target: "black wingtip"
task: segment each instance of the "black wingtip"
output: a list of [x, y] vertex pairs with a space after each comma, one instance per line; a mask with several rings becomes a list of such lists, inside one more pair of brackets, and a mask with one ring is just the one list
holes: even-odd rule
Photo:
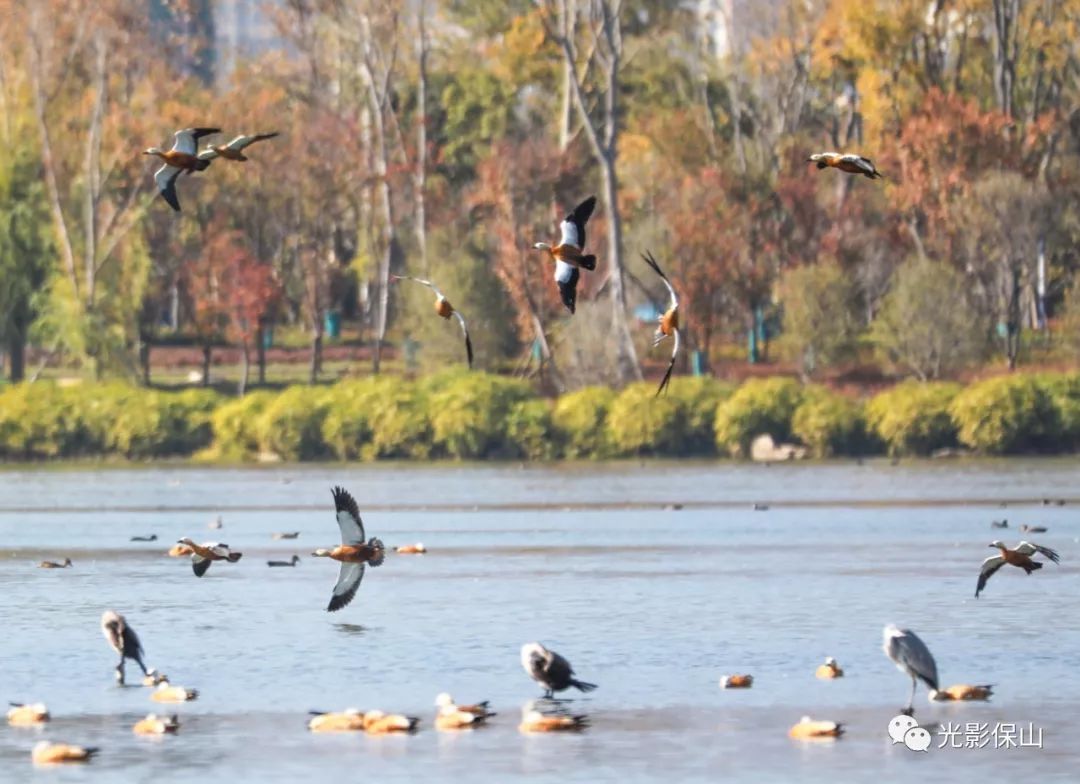
[[575, 207], [568, 218], [573, 221], [583, 224], [587, 222], [594, 210], [597, 200], [595, 195], [591, 195]]
[[655, 259], [651, 251], [647, 251], [641, 255], [646, 264], [648, 265], [663, 278], [666, 278], [658, 263]]
[[467, 355], [467, 361], [469, 369], [471, 370], [473, 366], [474, 357], [473, 348], [471, 340], [467, 334], [465, 340]]
[[169, 187], [160, 191], [161, 196], [172, 209], [177, 212], [181, 212], [181, 210], [174, 184], [170, 183]]
[[675, 360], [673, 357], [659, 385], [655, 397], [659, 397], [668, 387], [672, 376]]

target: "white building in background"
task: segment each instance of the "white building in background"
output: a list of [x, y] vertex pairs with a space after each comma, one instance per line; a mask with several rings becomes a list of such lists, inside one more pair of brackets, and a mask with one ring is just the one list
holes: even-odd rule
[[700, 28], [707, 39], [712, 52], [717, 58], [722, 60], [735, 53], [744, 52], [752, 39], [756, 37], [766, 37], [775, 33], [779, 26], [779, 12], [789, 0], [689, 0], [688, 7], [695, 8]]
[[216, 78], [219, 84], [227, 83], [236, 67], [238, 61], [250, 57], [255, 57], [272, 50], [284, 48], [285, 43], [275, 26], [270, 12], [283, 4], [282, 0], [213, 0], [213, 10], [217, 64]]

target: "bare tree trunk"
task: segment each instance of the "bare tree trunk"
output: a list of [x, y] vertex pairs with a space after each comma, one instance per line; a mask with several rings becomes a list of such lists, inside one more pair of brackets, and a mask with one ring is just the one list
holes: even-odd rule
[[260, 326], [257, 335], [257, 343], [256, 347], [258, 371], [258, 382], [261, 387], [266, 384], [266, 344], [267, 326], [264, 322], [260, 322]]
[[241, 372], [238, 387], [238, 394], [240, 397], [244, 396], [249, 380], [250, 359], [249, 356], [249, 344], [246, 336], [242, 341], [241, 350]]
[[23, 380], [25, 376], [25, 339], [24, 330], [12, 330], [8, 336], [7, 345], [7, 350], [9, 366], [8, 378], [13, 383], [17, 383]]
[[139, 350], [139, 360], [142, 376], [144, 386], [149, 387], [151, 383], [151, 344], [149, 336], [144, 335], [140, 337]]
[[88, 312], [93, 309], [95, 298], [98, 244], [98, 227], [97, 223], [101, 168], [100, 162], [101, 132], [104, 111], [107, 98], [106, 48], [103, 35], [100, 31], [94, 38], [95, 52], [94, 87], [95, 97], [87, 137], [84, 164], [84, 264], [85, 304]]
[[426, 206], [425, 202], [426, 190], [427, 130], [427, 114], [426, 110], [428, 42], [426, 32], [426, 0], [420, 0], [418, 18], [417, 58], [418, 62], [418, 86], [417, 99], [418, 107], [415, 187], [416, 219], [416, 235], [422, 270], [425, 277], [430, 274], [427, 255], [426, 236]]
[[210, 383], [210, 373], [212, 354], [212, 347], [209, 343], [205, 343], [202, 348], [203, 359], [202, 362], [202, 376], [201, 385], [204, 387], [208, 387]]
[[317, 383], [321, 367], [322, 355], [323, 333], [321, 327], [317, 327], [312, 338], [311, 349], [311, 355], [309, 369], [309, 384], [313, 385]]
[[994, 82], [995, 94], [999, 109], [1011, 118], [1014, 113], [1013, 106], [1015, 75], [1015, 64], [1017, 53], [1017, 32], [1016, 27], [1019, 20], [1019, 0], [993, 0], [995, 44], [994, 63]]

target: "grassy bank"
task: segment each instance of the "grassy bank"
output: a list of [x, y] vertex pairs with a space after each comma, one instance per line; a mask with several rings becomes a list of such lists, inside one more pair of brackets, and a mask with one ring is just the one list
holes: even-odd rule
[[926, 455], [943, 448], [965, 448], [981, 454], [1069, 453], [1080, 447], [1080, 374], [1018, 374], [981, 381], [967, 387], [946, 383], [903, 383], [863, 401], [784, 378], [750, 380], [738, 387], [706, 378], [679, 378], [666, 396], [655, 398], [653, 384], [634, 384], [619, 392], [604, 388], [585, 388], [553, 400], [538, 398], [526, 382], [486, 374], [453, 371], [414, 381], [388, 376], [344, 381], [325, 387], [292, 386], [282, 391], [257, 391], [237, 400], [207, 390], [159, 391], [113, 383], [64, 386], [47, 383], [6, 387], [0, 394], [0, 457], [10, 461], [116, 456], [136, 460], [170, 457], [242, 461], [260, 459], [369, 461], [383, 459], [597, 459], [642, 456], [746, 456], [753, 438], [766, 432], [776, 440], [804, 445], [813, 456]]

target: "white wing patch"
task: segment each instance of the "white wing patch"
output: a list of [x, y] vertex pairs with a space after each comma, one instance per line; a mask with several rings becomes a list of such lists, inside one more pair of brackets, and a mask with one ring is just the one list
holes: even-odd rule
[[330, 604], [328, 610], [332, 612], [345, 606], [351, 602], [358, 589], [364, 574], [365, 564], [343, 562], [340, 568], [338, 580], [334, 587]]
[[579, 241], [578, 232], [576, 224], [569, 220], [565, 220], [560, 224], [561, 230], [561, 245], [571, 245], [580, 249], [581, 247]]
[[[554, 278], [556, 282], [564, 284], [569, 283], [575, 270], [574, 266], [560, 260], [556, 260]], [[575, 237], [577, 232], [572, 223], [564, 222], [563, 226], [569, 225]], [[564, 229], [564, 244], [566, 241], [566, 230]]]
[[340, 530], [343, 544], [363, 544], [365, 541], [365, 533], [361, 522], [357, 519], [347, 510], [340, 510], [335, 513]]
[[174, 141], [173, 150], [192, 155], [196, 155], [196, 141], [193, 134], [188, 130], [182, 130], [176, 132], [174, 136]]

